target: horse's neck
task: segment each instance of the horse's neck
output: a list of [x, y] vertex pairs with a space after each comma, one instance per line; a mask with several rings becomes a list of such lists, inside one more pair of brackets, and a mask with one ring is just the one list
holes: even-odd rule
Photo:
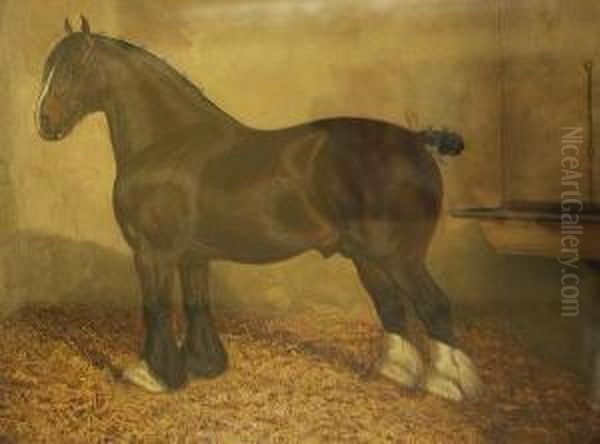
[[138, 69], [129, 69], [123, 70], [121, 65], [121, 69], [113, 73], [110, 88], [110, 97], [106, 100], [104, 108], [108, 123], [117, 167], [123, 164], [131, 157], [158, 142], [166, 135], [190, 125], [202, 122], [222, 126], [239, 126], [237, 122], [199, 94], [193, 94], [189, 86], [185, 86], [159, 76], [155, 73]]

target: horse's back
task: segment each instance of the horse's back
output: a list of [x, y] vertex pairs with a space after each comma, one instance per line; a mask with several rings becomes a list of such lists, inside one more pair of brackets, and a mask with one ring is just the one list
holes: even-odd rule
[[427, 193], [442, 194], [442, 184], [437, 163], [429, 151], [425, 149], [418, 134], [414, 131], [386, 121], [365, 118], [345, 117], [339, 117], [319, 120], [285, 130], [290, 132], [319, 134], [323, 153], [318, 158], [328, 172], [323, 171], [323, 179], [337, 175], [354, 182], [367, 181], [375, 182], [384, 181], [390, 185], [401, 184], [409, 188], [420, 189]]

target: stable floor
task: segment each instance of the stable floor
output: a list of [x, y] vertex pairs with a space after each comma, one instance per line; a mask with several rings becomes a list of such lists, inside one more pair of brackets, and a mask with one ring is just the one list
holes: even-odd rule
[[65, 306], [58, 308], [29, 307], [0, 322], [0, 442], [17, 443], [173, 442], [216, 443], [481, 443], [583, 444], [600, 438], [600, 415], [592, 411], [585, 398], [585, 390], [570, 373], [554, 369], [526, 353], [518, 341], [490, 322], [458, 324], [459, 338], [476, 362], [489, 389], [482, 400], [457, 405], [423, 393], [403, 390], [372, 373], [380, 352], [381, 330], [373, 318], [349, 318], [337, 312], [321, 310], [283, 319], [261, 319], [231, 314], [221, 315], [218, 322], [230, 354], [230, 370], [218, 379], [193, 381], [187, 389], [168, 395], [151, 395], [119, 382], [120, 369], [134, 359], [143, 328], [137, 312], [115, 311], [95, 307]]

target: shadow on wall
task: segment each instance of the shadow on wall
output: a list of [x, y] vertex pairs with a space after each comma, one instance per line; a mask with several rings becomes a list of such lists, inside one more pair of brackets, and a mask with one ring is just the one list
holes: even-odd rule
[[[123, 308], [138, 307], [140, 303], [140, 293], [137, 278], [130, 255], [87, 241], [78, 241], [62, 236], [26, 231], [20, 231], [0, 239], [0, 314], [8, 315], [26, 304], [49, 305], [75, 303]], [[216, 310], [243, 311], [260, 316], [280, 316], [289, 312], [318, 307], [322, 310], [335, 307], [343, 307], [346, 314], [359, 313], [369, 309], [369, 299], [360, 286], [352, 266], [349, 262], [339, 258], [325, 261], [315, 253], [301, 256], [277, 265], [250, 266], [228, 263], [215, 263], [211, 279], [211, 299]]]
[[139, 293], [131, 260], [125, 255], [109, 248], [99, 246], [91, 242], [76, 241], [60, 236], [22, 231], [11, 234], [0, 241], [0, 313], [7, 314], [28, 303], [50, 304], [63, 303], [95, 303], [120, 306], [136, 303], [139, 299]]
[[319, 253], [309, 252], [288, 260], [272, 264], [246, 265], [230, 262], [215, 263], [211, 281], [212, 297], [216, 307], [231, 311], [242, 310], [252, 312], [260, 316], [278, 316], [288, 313], [297, 313], [306, 310], [317, 310], [321, 312], [336, 311], [348, 316], [360, 316], [372, 309], [370, 298], [361, 285], [354, 267], [350, 261], [338, 255], [324, 260]]

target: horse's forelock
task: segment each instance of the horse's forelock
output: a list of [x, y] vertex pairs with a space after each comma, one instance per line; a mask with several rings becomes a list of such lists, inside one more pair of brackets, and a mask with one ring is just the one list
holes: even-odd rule
[[59, 62], [68, 60], [75, 55], [76, 55], [81, 48], [87, 41], [82, 32], [77, 32], [65, 36], [53, 49], [48, 57], [44, 68], [43, 79], [45, 80], [49, 74], [56, 66]]

